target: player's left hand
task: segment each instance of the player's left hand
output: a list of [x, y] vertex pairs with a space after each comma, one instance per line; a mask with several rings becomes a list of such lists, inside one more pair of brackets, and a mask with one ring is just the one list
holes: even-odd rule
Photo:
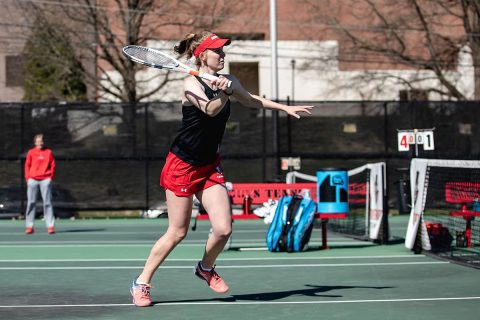
[[304, 113], [311, 114], [310, 110], [311, 110], [315, 107], [313, 106], [286, 106], [285, 108], [285, 112], [290, 115], [298, 119], [300, 118], [299, 112], [300, 113]]

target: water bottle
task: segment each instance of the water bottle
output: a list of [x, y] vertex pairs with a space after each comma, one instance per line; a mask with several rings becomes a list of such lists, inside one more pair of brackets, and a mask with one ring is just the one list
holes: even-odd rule
[[307, 199], [311, 199], [310, 194], [310, 190], [308, 189], [302, 189], [301, 195], [302, 193], [303, 198]]
[[247, 215], [252, 214], [251, 207], [252, 202], [252, 198], [250, 196], [246, 195], [245, 197], [244, 195], [243, 210], [243, 214]]

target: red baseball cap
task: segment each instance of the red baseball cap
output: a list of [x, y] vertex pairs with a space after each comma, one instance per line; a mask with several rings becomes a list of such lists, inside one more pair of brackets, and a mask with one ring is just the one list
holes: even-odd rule
[[194, 56], [198, 58], [200, 54], [206, 50], [207, 49], [217, 49], [230, 44], [232, 40], [228, 39], [223, 39], [212, 33], [194, 50]]

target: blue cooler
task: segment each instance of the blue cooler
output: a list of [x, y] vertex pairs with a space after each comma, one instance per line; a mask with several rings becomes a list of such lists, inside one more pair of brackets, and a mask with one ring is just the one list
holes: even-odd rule
[[318, 212], [321, 214], [325, 214], [348, 213], [349, 210], [348, 205], [348, 173], [346, 169], [327, 168], [317, 171], [317, 190]]

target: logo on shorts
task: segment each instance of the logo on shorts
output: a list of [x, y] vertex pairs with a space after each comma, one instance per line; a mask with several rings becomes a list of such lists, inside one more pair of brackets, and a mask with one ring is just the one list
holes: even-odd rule
[[179, 189], [182, 190], [180, 191], [186, 193], [187, 192], [187, 188], [183, 188]]
[[218, 179], [220, 179], [224, 178], [223, 171], [221, 167], [222, 166], [217, 166], [215, 169], [215, 170], [217, 173], [216, 178]]

